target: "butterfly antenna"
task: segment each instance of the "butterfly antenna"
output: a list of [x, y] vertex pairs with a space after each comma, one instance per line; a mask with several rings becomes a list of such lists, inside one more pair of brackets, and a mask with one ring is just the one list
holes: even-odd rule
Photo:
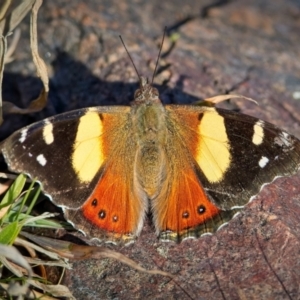
[[126, 51], [128, 56], [131, 61], [137, 75], [139, 79], [139, 81], [141, 81], [141, 77], [137, 70], [137, 69], [131, 56], [120, 34], [119, 37]]
[[154, 77], [155, 77], [158, 65], [161, 54], [164, 41], [167, 29], [167, 27], [165, 27], [164, 30], [163, 36], [159, 51], [155, 67], [152, 78], [151, 83], [151, 85], [153, 85]]

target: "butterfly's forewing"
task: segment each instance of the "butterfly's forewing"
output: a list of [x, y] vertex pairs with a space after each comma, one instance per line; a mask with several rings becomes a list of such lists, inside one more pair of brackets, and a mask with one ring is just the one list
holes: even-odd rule
[[224, 222], [231, 218], [236, 211], [248, 203], [252, 196], [257, 195], [263, 184], [271, 182], [276, 176], [293, 174], [298, 170], [300, 163], [300, 144], [299, 140], [270, 124], [249, 116], [229, 111], [212, 108], [192, 106], [166, 106], [167, 115], [168, 139], [165, 147], [166, 155], [171, 162], [166, 164], [172, 166], [168, 172], [169, 176], [161, 195], [153, 201], [153, 208], [156, 219], [156, 227], [163, 237], [171, 239], [181, 239], [187, 236], [199, 235], [208, 231], [214, 231]]
[[[217, 113], [223, 118], [228, 138], [230, 141], [231, 166], [225, 173], [220, 186], [216, 183], [207, 182], [207, 186], [209, 193], [214, 199], [218, 206], [225, 209], [232, 207], [245, 205], [251, 197], [257, 194], [264, 184], [272, 182], [277, 177], [285, 176], [294, 174], [298, 171], [300, 164], [300, 142], [298, 139], [272, 124], [247, 115], [244, 115], [230, 111], [218, 109]], [[227, 190], [229, 194], [222, 195], [223, 190]]]
[[136, 235], [140, 230], [147, 205], [143, 196], [133, 189], [133, 176], [132, 167], [134, 163], [136, 143], [133, 138], [131, 130], [129, 114], [130, 107], [102, 107], [98, 108], [83, 109], [56, 116], [34, 124], [16, 132], [5, 141], [2, 150], [7, 163], [11, 171], [26, 173], [40, 181], [44, 190], [51, 198], [55, 204], [63, 207], [68, 220], [74, 223], [76, 228], [80, 229], [92, 237], [101, 238], [107, 234], [129, 238]]

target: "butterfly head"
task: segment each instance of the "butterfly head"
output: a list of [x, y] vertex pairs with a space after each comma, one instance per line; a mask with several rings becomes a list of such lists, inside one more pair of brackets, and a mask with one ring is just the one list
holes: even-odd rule
[[154, 103], [158, 103], [162, 102], [159, 99], [159, 94], [158, 90], [148, 83], [148, 79], [144, 77], [140, 77], [140, 85], [139, 89], [137, 89], [134, 95], [134, 100], [133, 104], [141, 104], [143, 103], [147, 105], [148, 104], [149, 105]]

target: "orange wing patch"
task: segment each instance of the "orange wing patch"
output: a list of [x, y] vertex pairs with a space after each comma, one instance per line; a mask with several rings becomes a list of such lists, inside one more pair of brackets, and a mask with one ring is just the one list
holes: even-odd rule
[[94, 225], [109, 232], [124, 234], [132, 233], [136, 231], [140, 222], [143, 212], [143, 208], [140, 200], [135, 197], [135, 195], [131, 194], [129, 190], [129, 184], [110, 170], [109, 172], [105, 172], [103, 176], [98, 183], [95, 189], [89, 198], [82, 207], [83, 216]]
[[156, 224], [159, 230], [165, 231], [170, 230], [179, 234], [184, 230], [198, 226], [205, 223], [207, 221], [212, 219], [220, 213], [220, 210], [212, 203], [211, 203], [199, 182], [192, 168], [189, 172], [181, 173], [181, 176], [172, 182], [169, 194], [165, 200], [157, 200], [156, 205], [153, 207], [157, 214]]

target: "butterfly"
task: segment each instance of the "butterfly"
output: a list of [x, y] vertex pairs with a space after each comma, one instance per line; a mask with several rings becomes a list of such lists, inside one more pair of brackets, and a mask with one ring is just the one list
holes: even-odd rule
[[215, 231], [241, 210], [260, 190], [265, 183], [272, 182], [275, 177], [293, 174], [300, 168], [300, 140], [271, 124], [250, 116], [212, 106], [190, 105], [162, 105], [158, 91], [141, 76], [140, 86], [135, 93], [131, 106], [103, 106], [81, 109], [54, 116], [26, 127], [14, 133], [3, 142], [1, 150], [10, 170], [19, 173], [26, 173], [40, 182], [45, 193], [57, 205], [63, 208], [65, 218], [89, 237], [104, 240], [131, 242], [140, 234], [145, 218], [150, 210], [156, 233], [162, 240], [180, 241]]

